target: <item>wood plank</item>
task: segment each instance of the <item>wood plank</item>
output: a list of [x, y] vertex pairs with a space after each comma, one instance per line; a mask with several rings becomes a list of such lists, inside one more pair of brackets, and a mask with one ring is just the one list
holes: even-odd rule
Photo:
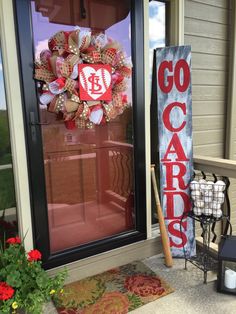
[[214, 70], [221, 70], [226, 71], [224, 70], [228, 67], [227, 66], [228, 57], [224, 56], [207, 54], [197, 53], [192, 52], [192, 69]]
[[230, 221], [232, 226], [233, 231], [235, 232], [236, 230], [236, 221], [235, 212], [233, 212], [232, 214], [231, 212], [231, 217]]
[[195, 100], [200, 101], [198, 100], [207, 101], [225, 101], [226, 93], [226, 87], [222, 86], [207, 86], [193, 85], [192, 88], [192, 99]]
[[229, 8], [229, 5], [230, 1], [228, 0], [193, 0], [191, 1], [202, 3], [209, 5], [216, 6], [216, 7], [227, 8], [225, 9]]
[[[230, 179], [231, 181], [230, 187], [235, 187], [236, 189], [236, 179], [232, 178]], [[236, 198], [236, 195], [235, 196]]]
[[231, 207], [231, 220], [230, 220], [232, 224], [236, 224], [236, 209]]
[[206, 38], [202, 37], [189, 35], [185, 35], [184, 38], [186, 46], [187, 45], [191, 45], [191, 48], [192, 52], [212, 54], [215, 55], [228, 55], [228, 50], [229, 52], [228, 45], [228, 41], [219, 39]]
[[232, 208], [231, 206], [231, 219], [230, 220], [232, 224], [236, 224], [236, 211], [235, 207]]
[[232, 208], [236, 208], [236, 200], [234, 197], [233, 199], [231, 195], [234, 195], [236, 193], [236, 189], [232, 190], [230, 193], [229, 191], [229, 196], [231, 207]]
[[194, 155], [194, 165], [195, 169], [202, 170], [208, 172], [217, 174], [222, 175], [227, 175], [225, 176], [236, 178], [236, 161], [228, 160], [230, 159], [219, 158], [207, 157], [209, 156]]
[[217, 39], [222, 39], [227, 40], [228, 38], [228, 25], [214, 23], [207, 21], [203, 21], [199, 22], [199, 20], [191, 18], [185, 17], [184, 22], [184, 30], [186, 35], [193, 35]]
[[192, 70], [192, 84], [195, 85], [220, 85], [225, 86], [227, 81], [228, 72], [224, 71], [219, 71], [203, 70], [199, 70], [195, 69], [197, 70]]
[[193, 115], [200, 115], [204, 116], [211, 115], [220, 115], [224, 114], [225, 110], [225, 102], [223, 101], [193, 101], [192, 109], [193, 113]]
[[215, 6], [210, 6], [204, 3], [199, 3], [191, 1], [185, 1], [185, 16], [197, 19], [223, 24], [228, 24], [228, 10], [224, 8], [214, 7]]
[[224, 144], [222, 143], [217, 143], [217, 144], [199, 145], [198, 146], [194, 145], [193, 144], [193, 149], [194, 155], [200, 155], [214, 157], [222, 158], [224, 155]]
[[219, 129], [223, 131], [224, 131], [224, 121], [225, 123], [224, 115], [215, 115], [213, 116], [193, 116], [193, 128], [194, 132], [199, 131], [210, 130], [214, 130]]
[[233, 155], [232, 157], [235, 161], [236, 159], [236, 143], [235, 139], [236, 131], [236, 127], [234, 127], [233, 130], [232, 138], [233, 140]]
[[193, 131], [193, 142], [195, 146], [210, 144], [216, 144], [223, 143], [224, 139], [224, 130], [207, 130], [205, 131]]
[[[236, 188], [232, 189], [231, 186], [228, 191], [229, 192], [229, 196], [231, 205], [231, 207], [233, 203], [234, 206], [236, 204], [236, 196], [235, 198], [236, 192]], [[234, 208], [235, 208], [235, 206], [232, 207]]]
[[[230, 197], [230, 202], [231, 206], [235, 207], [236, 203], [236, 198], [232, 197]], [[230, 193], [235, 194], [236, 193], [236, 189], [235, 189], [230, 192]]]

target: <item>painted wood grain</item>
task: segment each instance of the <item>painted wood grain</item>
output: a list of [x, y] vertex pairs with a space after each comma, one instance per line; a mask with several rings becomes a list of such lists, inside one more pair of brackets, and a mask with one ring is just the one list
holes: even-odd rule
[[193, 116], [193, 130], [194, 132], [198, 131], [215, 130], [220, 130], [224, 135], [224, 129], [222, 129], [222, 127], [224, 124], [224, 115], [220, 115], [198, 116], [194, 115], [196, 116]]
[[197, 100], [193, 102], [193, 118], [196, 114], [196, 116], [201, 116], [206, 117], [206, 122], [209, 116], [210, 115], [215, 115], [219, 114], [220, 115], [224, 115], [225, 113], [225, 101], [201, 101]]
[[[158, 111], [158, 123], [159, 145], [161, 200], [169, 237], [171, 250], [174, 257], [184, 257], [183, 247], [187, 256], [194, 256], [196, 249], [194, 234], [194, 221], [188, 217], [181, 220], [183, 213], [191, 210], [191, 205], [189, 201], [189, 189], [188, 184], [191, 180], [192, 176], [193, 163], [192, 148], [192, 104], [190, 67], [191, 63], [191, 50], [189, 46], [160, 48], [156, 50], [157, 93]], [[179, 173], [181, 177], [175, 175]]]
[[186, 17], [185, 18], [185, 34], [190, 35], [200, 36], [203, 37], [217, 39], [227, 40], [229, 36], [228, 31], [228, 24], [222, 24], [206, 21], [200, 21], [197, 19]]
[[203, 53], [215, 55], [220, 55], [224, 56], [229, 54], [228, 45], [228, 41], [226, 40], [220, 39], [206, 38], [194, 35], [185, 35], [185, 44], [191, 45], [192, 49], [192, 52]]
[[210, 6], [204, 3], [202, 3], [191, 1], [185, 1], [185, 16], [197, 19], [202, 20], [213, 22], [221, 24], [227, 24], [228, 22], [228, 11], [227, 9], [214, 6]]
[[226, 86], [227, 83], [225, 78], [226, 78], [228, 74], [229, 73], [225, 71], [211, 70], [205, 70], [193, 69], [192, 72], [192, 84], [195, 85], [220, 86], [218, 85], [225, 86]]
[[192, 53], [192, 68], [194, 69], [213, 70], [220, 70], [225, 71], [227, 68], [227, 64], [228, 58], [225, 56], [216, 55], [197, 53]]

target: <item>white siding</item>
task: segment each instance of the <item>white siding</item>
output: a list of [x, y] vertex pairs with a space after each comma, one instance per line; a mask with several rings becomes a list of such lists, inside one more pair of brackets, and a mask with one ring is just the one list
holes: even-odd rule
[[191, 45], [192, 51], [192, 88], [193, 110], [193, 134], [194, 154], [198, 154], [224, 158], [225, 123], [225, 119], [227, 96], [228, 58], [229, 54], [229, 41], [228, 37], [229, 29], [229, 1], [223, 0], [216, 0], [195, 1], [185, 0], [185, 44]]
[[[184, 23], [185, 37], [184, 35], [185, 44], [191, 45], [192, 51], [192, 89], [193, 111], [193, 138], [194, 154], [223, 158], [225, 157], [225, 128], [227, 97], [229, 49], [230, 17], [231, 11], [229, 6], [231, 1], [225, 0], [185, 0], [185, 18]], [[234, 230], [236, 230], [236, 213], [232, 215], [232, 221], [234, 224]], [[235, 198], [231, 198], [231, 206], [236, 208], [236, 194]], [[217, 228], [220, 232], [220, 223]], [[199, 234], [199, 227], [196, 232]], [[236, 184], [234, 190], [236, 191]]]

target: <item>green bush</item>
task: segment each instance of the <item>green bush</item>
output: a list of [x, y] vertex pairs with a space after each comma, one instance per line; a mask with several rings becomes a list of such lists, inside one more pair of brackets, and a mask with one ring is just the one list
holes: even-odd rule
[[6, 242], [6, 246], [0, 250], [0, 313], [5, 314], [16, 313], [16, 311], [21, 309], [30, 314], [41, 314], [43, 304], [52, 298], [57, 299], [63, 291], [62, 288], [67, 272], [66, 270], [60, 272], [51, 279], [48, 274], [42, 267], [41, 260], [41, 253], [37, 250], [32, 250], [27, 253], [19, 237], [9, 238]]

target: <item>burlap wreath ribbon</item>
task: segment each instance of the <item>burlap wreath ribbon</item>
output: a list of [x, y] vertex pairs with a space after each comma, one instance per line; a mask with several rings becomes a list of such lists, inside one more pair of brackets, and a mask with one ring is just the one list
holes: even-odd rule
[[[50, 50], [45, 50], [40, 53], [40, 60], [35, 63], [35, 79], [43, 82], [41, 88], [40, 101], [43, 105], [47, 105], [48, 111], [56, 113], [63, 112], [64, 122], [72, 121], [76, 127], [92, 127], [96, 124], [104, 123], [116, 118], [117, 115], [121, 114], [128, 105], [127, 96], [125, 93], [127, 89], [127, 80], [131, 75], [131, 67], [118, 43], [108, 38], [103, 34], [99, 34], [92, 36], [90, 31], [83, 31], [77, 28], [75, 31], [69, 32], [62, 31], [57, 33], [49, 39], [48, 45]], [[101, 101], [92, 103], [90, 102], [81, 101], [79, 97], [78, 66], [80, 63], [103, 64], [109, 64], [112, 68], [112, 102]]]

